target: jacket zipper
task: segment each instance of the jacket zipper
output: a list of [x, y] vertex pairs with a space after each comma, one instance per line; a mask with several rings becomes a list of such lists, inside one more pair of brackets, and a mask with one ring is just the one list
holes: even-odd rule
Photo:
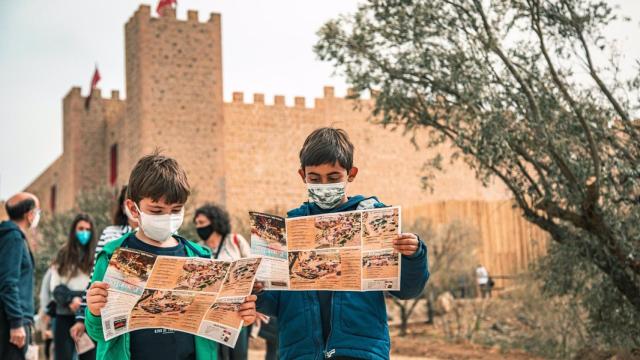
[[[304, 295], [310, 303], [313, 303], [313, 298], [311, 294], [311, 292], [306, 292]], [[314, 336], [312, 336], [314, 343], [317, 347], [316, 349], [320, 348], [321, 350], [321, 343], [318, 343], [318, 339]], [[314, 317], [313, 314], [313, 307], [312, 307], [309, 312], [312, 314], [311, 319], [312, 321]], [[317, 359], [317, 354], [313, 357], [316, 359]]]
[[332, 351], [327, 351], [332, 332], [333, 314], [333, 310], [334, 292], [331, 292], [331, 298], [330, 305], [331, 303], [330, 310], [330, 320], [329, 318], [330, 323], [329, 334], [328, 334], [325, 346], [325, 358], [331, 358], [335, 352], [335, 349], [330, 350]]

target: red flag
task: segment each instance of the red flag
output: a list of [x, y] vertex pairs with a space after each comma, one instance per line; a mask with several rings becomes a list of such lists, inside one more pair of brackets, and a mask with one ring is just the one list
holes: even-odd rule
[[97, 84], [101, 79], [101, 77], [98, 69], [96, 66], [91, 82], [91, 90], [95, 89], [97, 85]]
[[88, 110], [90, 106], [90, 102], [93, 90], [97, 87], [97, 85], [101, 78], [97, 65], [94, 72], [94, 73], [92, 77], [90, 91], [85, 101], [85, 110]]
[[162, 16], [162, 9], [168, 6], [177, 5], [177, 0], [160, 0], [158, 3], [156, 10], [157, 14], [160, 16]]

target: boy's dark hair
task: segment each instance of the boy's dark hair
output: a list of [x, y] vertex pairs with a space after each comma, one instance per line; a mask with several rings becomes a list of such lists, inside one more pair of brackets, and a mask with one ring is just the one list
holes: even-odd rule
[[223, 239], [231, 232], [230, 221], [228, 212], [221, 207], [210, 203], [207, 203], [195, 210], [194, 219], [199, 215], [202, 215], [208, 218], [214, 231], [221, 235]]
[[128, 198], [138, 204], [144, 198], [151, 198], [154, 202], [164, 197], [165, 202], [168, 204], [185, 203], [190, 194], [190, 188], [185, 171], [180, 166], [175, 159], [154, 152], [154, 153], [143, 157], [139, 160], [133, 169], [130, 176], [128, 186]]
[[344, 130], [330, 127], [325, 127], [314, 130], [306, 139], [300, 153], [300, 158], [301, 168], [304, 172], [305, 166], [315, 166], [325, 164], [333, 164], [337, 163], [349, 172], [353, 166], [353, 161], [354, 147], [347, 134]]
[[115, 205], [115, 209], [113, 217], [113, 225], [124, 226], [128, 225], [129, 219], [124, 211], [124, 203], [127, 197], [127, 190], [128, 188], [126, 184], [122, 188], [120, 192]]
[[36, 205], [35, 200], [31, 198], [27, 198], [10, 206], [8, 202], [5, 205], [5, 209], [8, 215], [10, 220], [14, 221], [18, 221], [23, 219], [26, 213], [34, 209]]

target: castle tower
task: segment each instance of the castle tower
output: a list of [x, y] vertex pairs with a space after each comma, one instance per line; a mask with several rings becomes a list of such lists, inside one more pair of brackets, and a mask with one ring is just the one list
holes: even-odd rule
[[185, 169], [198, 198], [224, 203], [223, 111], [221, 41], [221, 22], [219, 14], [212, 14], [206, 22], [199, 22], [197, 11], [189, 11], [187, 21], [177, 20], [174, 9], [165, 8], [162, 17], [156, 18], [151, 16], [150, 6], [140, 6], [125, 27], [126, 78], [127, 102], [122, 141], [126, 143], [119, 158], [127, 172], [124, 176], [125, 180], [138, 158], [158, 148], [165, 154], [176, 158]]
[[79, 141], [80, 135], [79, 129], [83, 116], [83, 106], [84, 100], [82, 96], [80, 87], [72, 87], [63, 99], [63, 156], [51, 188], [50, 193], [56, 192], [56, 195], [49, 194], [49, 198], [55, 197], [62, 208], [66, 209], [72, 207], [75, 199], [75, 191], [72, 190], [76, 188], [75, 165], [77, 155], [75, 152], [78, 148], [77, 142]]
[[87, 98], [82, 96], [80, 87], [73, 87], [63, 99], [63, 151], [64, 155], [58, 173], [58, 181], [54, 184], [57, 194], [48, 196], [57, 198], [61, 209], [66, 209], [73, 206], [75, 198], [80, 192], [94, 190], [98, 187], [108, 186], [108, 171], [107, 162], [103, 155], [106, 151], [105, 144], [105, 132], [107, 120], [107, 113], [110, 106], [109, 100], [102, 99], [100, 89], [94, 89], [91, 94], [90, 106], [86, 109], [85, 105]]

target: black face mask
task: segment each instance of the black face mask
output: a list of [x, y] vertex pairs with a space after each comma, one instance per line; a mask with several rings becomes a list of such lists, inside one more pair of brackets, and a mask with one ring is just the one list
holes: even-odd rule
[[212, 225], [208, 225], [208, 226], [196, 228], [197, 233], [201, 240], [206, 241], [214, 232], [213, 226]]

